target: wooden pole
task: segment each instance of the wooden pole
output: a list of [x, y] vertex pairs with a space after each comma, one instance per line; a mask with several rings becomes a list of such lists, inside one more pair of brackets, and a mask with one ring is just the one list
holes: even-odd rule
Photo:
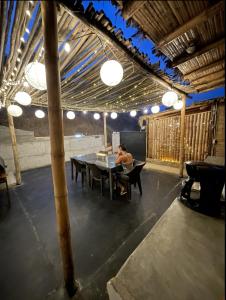
[[15, 170], [16, 180], [16, 184], [20, 185], [21, 183], [21, 176], [20, 167], [18, 151], [16, 139], [15, 129], [14, 126], [13, 118], [9, 113], [8, 116], [8, 121], [10, 134], [12, 143], [12, 147], [14, 160]]
[[181, 110], [181, 114], [180, 131], [180, 145], [179, 162], [179, 176], [182, 177], [183, 177], [184, 162], [185, 150], [185, 140], [184, 142], [185, 136], [185, 120], [186, 102], [186, 97], [184, 96], [182, 96], [183, 106]]
[[104, 127], [104, 144], [106, 150], [107, 147], [107, 117], [105, 113], [103, 113]]
[[51, 162], [54, 193], [57, 223], [58, 229], [59, 241], [62, 259], [65, 286], [70, 296], [76, 293], [76, 287], [74, 277], [74, 271], [72, 253], [70, 231], [70, 227], [68, 207], [67, 190], [65, 171], [65, 161], [64, 144], [63, 125], [61, 103], [60, 95], [61, 93], [59, 67], [58, 44], [57, 11], [56, 1], [41, 1], [42, 22], [44, 38], [45, 58], [48, 102], [48, 109], [49, 127], [51, 150]]

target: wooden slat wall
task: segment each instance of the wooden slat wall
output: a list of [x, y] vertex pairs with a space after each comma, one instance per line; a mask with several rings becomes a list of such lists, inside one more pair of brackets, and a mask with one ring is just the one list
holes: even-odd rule
[[216, 134], [216, 138], [217, 142], [215, 148], [215, 155], [217, 156], [224, 157], [225, 155], [225, 107], [224, 103], [220, 103], [222, 104], [219, 104], [217, 114], [217, 123]]
[[[180, 131], [180, 115], [169, 117], [169, 116], [156, 119], [149, 119], [148, 148], [148, 158], [150, 158], [165, 161], [175, 162], [179, 162], [179, 153]], [[204, 111], [206, 112], [195, 113], [187, 115], [185, 121], [185, 160], [204, 160], [208, 153], [208, 146], [209, 128], [211, 113], [211, 111]]]

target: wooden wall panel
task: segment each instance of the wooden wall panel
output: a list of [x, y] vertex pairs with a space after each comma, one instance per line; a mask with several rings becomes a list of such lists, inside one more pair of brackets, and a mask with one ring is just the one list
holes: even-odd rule
[[[180, 136], [180, 115], [168, 117], [150, 118], [149, 121], [149, 135], [148, 158], [150, 158], [165, 161], [175, 162], [179, 162]], [[185, 120], [185, 160], [203, 160], [208, 154], [208, 144], [210, 129], [210, 123], [211, 111], [205, 111], [186, 115]], [[219, 151], [222, 151], [222, 143], [219, 139]]]
[[218, 105], [217, 119], [216, 138], [217, 142], [215, 148], [215, 155], [218, 156], [224, 157], [225, 155], [225, 107], [224, 103], [222, 103]]

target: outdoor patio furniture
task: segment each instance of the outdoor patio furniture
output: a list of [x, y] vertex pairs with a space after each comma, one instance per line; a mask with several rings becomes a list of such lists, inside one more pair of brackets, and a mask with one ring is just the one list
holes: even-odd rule
[[[106, 160], [105, 161], [101, 161], [97, 159], [97, 157], [96, 153], [93, 153], [84, 155], [79, 155], [72, 157], [71, 158], [71, 162], [72, 174], [73, 172], [73, 162], [74, 160], [78, 160], [87, 164], [95, 164], [98, 168], [107, 172], [109, 180], [110, 199], [112, 200], [113, 198], [113, 174], [119, 171], [122, 171], [122, 166], [120, 165], [115, 164], [115, 156], [113, 155], [108, 155]], [[87, 169], [87, 181], [89, 181], [88, 170], [88, 166]]]
[[[78, 176], [79, 172], [81, 174], [82, 186], [84, 186], [84, 180], [86, 173], [86, 164], [78, 161], [79, 160], [73, 160], [73, 163], [75, 167], [75, 182], [77, 183]], [[72, 170], [72, 181], [74, 176], [74, 175]]]
[[0, 184], [3, 183], [6, 185], [7, 196], [8, 204], [9, 208], [11, 206], [9, 193], [8, 186], [7, 177], [6, 170], [5, 170], [7, 166], [5, 164], [3, 159], [2, 158], [1, 156], [0, 158]]
[[90, 171], [90, 185], [92, 190], [94, 186], [94, 182], [98, 182], [100, 183], [101, 193], [103, 196], [104, 192], [104, 184], [107, 179], [108, 179], [108, 175], [106, 171], [99, 168], [94, 164], [86, 163]]
[[[205, 214], [215, 216], [219, 216], [221, 212], [221, 202], [220, 202], [222, 191], [225, 181], [224, 175], [225, 167], [221, 165], [216, 165], [208, 163], [201, 161], [189, 161], [185, 163], [188, 176], [188, 178], [182, 182], [182, 188], [180, 196], [181, 201], [187, 206], [194, 210], [198, 211]], [[191, 189], [194, 182], [200, 182], [200, 195], [199, 199], [193, 199], [191, 196]]]
[[141, 183], [140, 174], [143, 168], [146, 163], [144, 162], [140, 162], [140, 163], [135, 165], [133, 169], [129, 172], [127, 174], [121, 175], [120, 180], [120, 182], [126, 186], [127, 190], [127, 196], [130, 201], [131, 197], [131, 187], [133, 184], [135, 187], [137, 183], [139, 190], [141, 196], [142, 194], [142, 187]]

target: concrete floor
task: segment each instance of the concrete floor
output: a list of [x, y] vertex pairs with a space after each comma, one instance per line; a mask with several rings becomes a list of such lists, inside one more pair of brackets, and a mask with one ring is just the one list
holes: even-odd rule
[[[134, 190], [132, 196], [132, 201], [128, 202], [123, 199], [116, 199], [110, 202], [107, 190], [104, 197], [100, 196], [98, 186], [92, 192], [86, 187], [82, 189], [80, 181], [77, 185], [70, 180], [70, 167], [67, 163], [67, 175], [72, 243], [75, 266], [75, 275], [80, 287], [80, 292], [76, 297], [77, 299], [94, 300], [108, 299], [106, 288], [107, 281], [115, 275], [128, 257], [147, 234], [160, 217], [167, 209], [178, 194], [180, 189], [180, 180], [178, 176], [150, 170], [143, 170], [142, 176], [143, 196], [140, 197], [138, 191]], [[55, 214], [52, 186], [51, 171], [49, 167], [39, 168], [22, 173], [23, 184], [10, 190], [12, 206], [9, 211], [6, 206], [5, 191], [0, 191], [0, 299], [9, 300], [40, 300], [44, 299], [53, 300], [69, 299], [62, 288], [62, 271], [56, 231]]]

